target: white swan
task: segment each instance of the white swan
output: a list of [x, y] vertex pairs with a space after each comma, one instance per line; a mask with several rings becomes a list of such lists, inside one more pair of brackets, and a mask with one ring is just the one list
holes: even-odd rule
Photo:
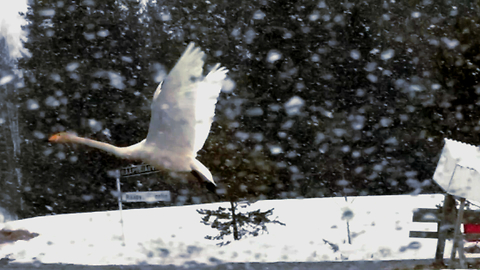
[[182, 172], [189, 171], [202, 182], [210, 183], [216, 186], [212, 174], [201, 162], [196, 159], [197, 152], [202, 148], [208, 136], [213, 119], [217, 100], [228, 70], [218, 64], [205, 77], [202, 75], [204, 63], [204, 53], [191, 42], [181, 57], [164, 81], [160, 83], [155, 92], [153, 97], [151, 118], [147, 138], [136, 144], [126, 147], [120, 147], [86, 138], [79, 137], [72, 133], [65, 132], [57, 133], [49, 138], [49, 142], [64, 143], [73, 143], [82, 144], [108, 152], [120, 158], [142, 161], [160, 170], [165, 170]]

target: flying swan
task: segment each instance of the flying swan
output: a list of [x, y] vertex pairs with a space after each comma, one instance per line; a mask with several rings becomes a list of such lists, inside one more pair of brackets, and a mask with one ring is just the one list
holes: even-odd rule
[[63, 132], [55, 134], [49, 138], [49, 142], [62, 143], [76, 143], [99, 149], [124, 159], [140, 161], [151, 165], [157, 169], [162, 170], [181, 172], [190, 172], [201, 182], [207, 184], [207, 188], [215, 188], [216, 184], [209, 169], [196, 159], [197, 153], [203, 146], [208, 136], [214, 116], [216, 103], [228, 70], [218, 64], [205, 76], [203, 76], [204, 54], [194, 43], [190, 43], [183, 54], [163, 82], [159, 84], [154, 94], [151, 109], [151, 118], [147, 138], [138, 143], [127, 147], [119, 147], [106, 143], [78, 136], [69, 132]]

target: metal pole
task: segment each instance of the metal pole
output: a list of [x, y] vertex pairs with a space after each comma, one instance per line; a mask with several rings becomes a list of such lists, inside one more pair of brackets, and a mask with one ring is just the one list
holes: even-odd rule
[[120, 221], [122, 233], [122, 246], [126, 245], [124, 229], [123, 212], [122, 199], [121, 186], [120, 179], [121, 175], [120, 170], [116, 169], [118, 170], [112, 170], [107, 172], [108, 176], [114, 178], [116, 178], [117, 192], [117, 196], [119, 208], [120, 217]]
[[122, 198], [120, 180], [120, 174], [118, 170], [117, 169], [116, 176], [116, 180], [118, 196], [118, 201], [120, 217], [120, 221], [122, 232], [122, 241], [123, 241], [122, 245], [124, 246], [126, 245], [125, 240], [124, 226], [123, 215], [123, 211]]
[[[120, 212], [122, 215], [123, 204], [122, 206], [121, 190], [120, 179], [118, 176], [116, 179], [117, 186], [118, 198], [118, 203]], [[122, 222], [123, 224], [123, 220], [122, 218]]]

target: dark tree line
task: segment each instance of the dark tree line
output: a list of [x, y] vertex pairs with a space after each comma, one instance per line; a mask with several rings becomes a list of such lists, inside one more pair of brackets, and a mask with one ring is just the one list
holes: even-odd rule
[[[390, 3], [379, 1], [341, 3], [337, 1], [207, 1], [176, 0], [149, 2], [145, 7], [135, 1], [33, 1], [26, 15], [28, 38], [24, 45], [32, 55], [22, 59], [18, 65], [24, 71], [25, 87], [17, 89], [23, 127], [22, 162], [25, 181], [22, 195], [28, 207], [23, 216], [108, 209], [115, 209], [116, 202], [110, 191], [116, 188], [106, 171], [130, 164], [98, 151], [77, 146], [51, 145], [45, 140], [54, 132], [72, 130], [84, 136], [122, 146], [134, 144], [147, 135], [151, 96], [163, 74], [171, 69], [190, 40], [205, 49], [207, 67], [218, 62], [227, 67], [233, 87], [221, 94], [211, 135], [198, 157], [212, 172], [219, 182], [219, 190], [230, 200], [336, 196], [343, 195], [401, 194], [441, 191], [431, 180], [445, 137], [480, 145], [477, 132], [480, 128], [477, 110], [478, 18], [473, 4], [456, 3], [456, 16], [451, 4], [425, 1]], [[199, 196], [205, 202], [204, 190], [166, 179], [173, 190], [189, 190], [188, 196]]]

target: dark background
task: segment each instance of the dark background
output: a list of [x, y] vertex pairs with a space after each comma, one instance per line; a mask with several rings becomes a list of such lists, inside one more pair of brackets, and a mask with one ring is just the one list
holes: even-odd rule
[[[63, 213], [116, 209], [115, 180], [107, 176], [107, 171], [130, 165], [107, 154], [81, 146], [52, 145], [46, 141], [51, 134], [61, 131], [74, 131], [83, 136], [122, 146], [138, 143], [147, 135], [150, 116], [150, 102], [161, 75], [171, 69], [189, 42], [193, 41], [205, 51], [207, 68], [218, 62], [229, 69], [230, 86], [220, 96], [212, 130], [199, 158], [211, 171], [228, 200], [326, 197], [339, 196], [435, 193], [442, 190], [431, 180], [445, 137], [480, 146], [479, 82], [480, 44], [479, 6], [468, 1], [348, 1], [220, 1], [160, 1], [143, 5], [135, 1], [72, 1], [37, 1], [32, 1], [26, 14], [28, 38], [23, 45], [30, 53], [17, 60], [8, 59], [4, 40], [0, 44], [3, 74], [14, 74], [12, 70], [18, 68], [21, 72], [10, 82], [0, 86], [2, 90], [3, 136], [2, 190], [11, 190], [3, 194], [0, 205], [13, 210], [21, 217]], [[125, 180], [125, 191], [167, 189], [188, 199], [137, 207], [211, 202], [204, 188], [162, 173], [150, 175], [148, 179]], [[16, 120], [19, 132], [15, 137], [10, 134]], [[15, 111], [16, 117], [6, 114]]]

